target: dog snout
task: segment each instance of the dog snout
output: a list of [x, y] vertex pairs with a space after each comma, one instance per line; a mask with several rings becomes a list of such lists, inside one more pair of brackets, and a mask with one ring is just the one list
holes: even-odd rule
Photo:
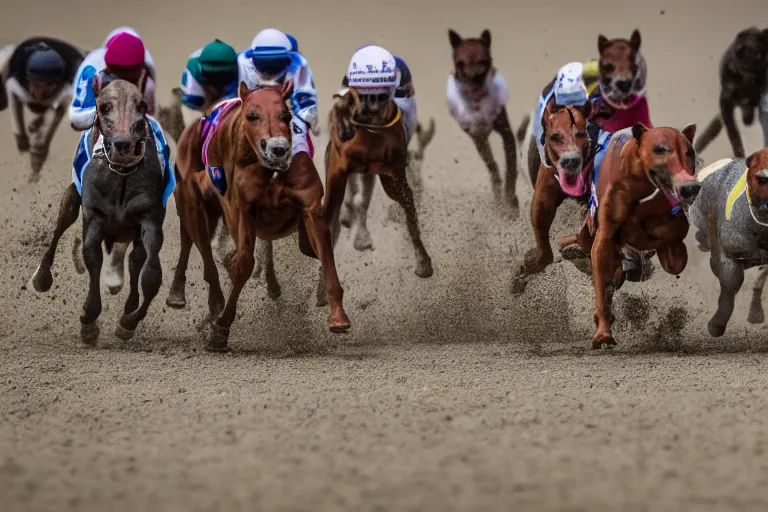
[[691, 203], [695, 200], [699, 193], [701, 189], [701, 183], [697, 181], [691, 181], [683, 184], [680, 188], [680, 194], [683, 200], [689, 203]]
[[577, 173], [581, 171], [582, 167], [582, 160], [581, 156], [577, 155], [569, 155], [563, 156], [560, 160], [560, 165], [567, 171], [571, 173]]
[[130, 136], [125, 135], [113, 136], [111, 143], [114, 149], [117, 153], [122, 154], [130, 152], [132, 148], [133, 142]]
[[485, 76], [482, 74], [476, 74], [471, 77], [471, 82], [476, 85], [481, 85], [483, 84], [485, 80]]
[[270, 149], [271, 155], [276, 158], [280, 158], [279, 159], [283, 158], [287, 155], [288, 151], [288, 150], [287, 146], [279, 145], [273, 145]]
[[622, 79], [616, 81], [616, 86], [621, 92], [626, 93], [630, 92], [632, 85], [633, 81], [629, 79]]

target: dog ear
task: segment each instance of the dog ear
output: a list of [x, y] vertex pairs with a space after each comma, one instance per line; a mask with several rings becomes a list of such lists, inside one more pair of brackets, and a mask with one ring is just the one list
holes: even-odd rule
[[756, 152], [747, 157], [746, 160], [746, 166], [748, 169], [751, 168], [752, 162], [755, 156], [756, 156]]
[[449, 38], [450, 42], [453, 49], [455, 49], [462, 43], [463, 39], [458, 33], [451, 29], [448, 30]]
[[694, 138], [696, 131], [697, 127], [695, 123], [693, 123], [686, 125], [681, 131], [688, 141], [692, 144], [693, 144]]
[[608, 38], [601, 34], [600, 34], [598, 38], [598, 48], [599, 54], [603, 55], [602, 54], [609, 44], [609, 42]]
[[583, 116], [587, 119], [589, 119], [592, 113], [592, 102], [588, 100], [587, 100], [584, 105], [573, 107], [575, 108], [582, 113]]
[[94, 97], [98, 97], [99, 94], [101, 90], [101, 80], [99, 75], [95, 75], [92, 80], [91, 85], [94, 95]]
[[490, 48], [491, 44], [491, 34], [489, 30], [485, 29], [482, 33], [480, 38], [482, 42], [486, 47]]
[[283, 100], [287, 100], [289, 98], [293, 91], [293, 80], [289, 79], [284, 82], [281, 92], [281, 96]]
[[643, 136], [648, 129], [643, 123], [637, 122], [632, 128], [632, 134], [635, 139], [639, 142], [641, 141]]
[[248, 96], [251, 92], [247, 86], [244, 81], [240, 81], [238, 92], [238, 95], [243, 102]]
[[634, 52], [638, 52], [640, 48], [641, 44], [641, 36], [639, 30], [636, 29], [632, 32], [630, 40], [630, 44]]

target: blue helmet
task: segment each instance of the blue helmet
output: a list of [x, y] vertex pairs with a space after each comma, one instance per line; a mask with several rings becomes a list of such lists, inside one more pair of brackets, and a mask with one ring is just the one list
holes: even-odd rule
[[252, 61], [257, 72], [265, 77], [272, 78], [277, 76], [284, 72], [292, 61], [290, 53], [292, 50], [293, 44], [290, 38], [282, 32], [276, 29], [269, 28], [263, 30], [253, 39], [252, 46], [245, 54]]

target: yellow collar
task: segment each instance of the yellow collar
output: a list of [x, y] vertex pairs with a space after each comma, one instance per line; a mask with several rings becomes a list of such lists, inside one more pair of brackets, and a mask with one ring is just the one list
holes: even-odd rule
[[401, 111], [399, 107], [396, 107], [396, 114], [392, 120], [388, 123], [384, 125], [372, 125], [360, 123], [353, 121], [351, 122], [354, 126], [367, 129], [371, 131], [378, 131], [390, 128], [396, 124], [401, 118]]

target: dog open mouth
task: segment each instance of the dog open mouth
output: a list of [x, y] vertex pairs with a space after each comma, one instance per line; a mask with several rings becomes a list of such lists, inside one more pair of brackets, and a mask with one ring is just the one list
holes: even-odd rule
[[651, 182], [667, 199], [672, 209], [672, 214], [675, 215], [682, 210], [688, 210], [683, 200], [680, 192], [674, 185], [671, 178], [667, 172], [651, 170]]
[[587, 192], [587, 184], [584, 178], [584, 173], [582, 172], [575, 173], [564, 169], [561, 165], [557, 164], [556, 166], [559, 184], [564, 193], [571, 197], [579, 197], [583, 195]]

